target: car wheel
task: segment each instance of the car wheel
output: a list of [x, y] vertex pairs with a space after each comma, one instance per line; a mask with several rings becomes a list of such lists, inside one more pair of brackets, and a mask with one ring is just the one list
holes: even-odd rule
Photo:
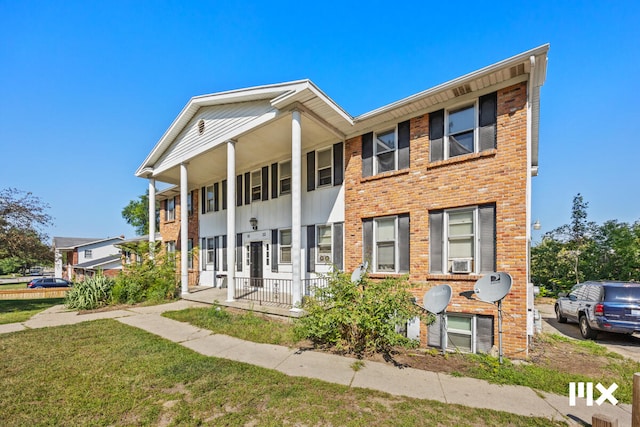
[[586, 339], [590, 339], [595, 340], [597, 336], [597, 331], [595, 331], [590, 327], [586, 316], [585, 315], [581, 315], [579, 319], [579, 327], [582, 337]]
[[556, 305], [555, 308], [555, 312], [557, 321], [560, 323], [567, 323], [567, 318], [563, 316], [562, 316], [559, 305]]

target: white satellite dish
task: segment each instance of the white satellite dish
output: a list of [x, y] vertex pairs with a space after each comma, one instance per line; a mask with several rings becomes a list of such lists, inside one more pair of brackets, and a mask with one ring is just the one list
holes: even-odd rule
[[368, 268], [368, 261], [365, 261], [365, 262], [359, 265], [353, 272], [351, 276], [351, 282], [354, 283], [359, 283], [362, 278], [366, 272]]
[[478, 297], [481, 300], [485, 302], [493, 303], [501, 300], [510, 292], [512, 284], [512, 278], [508, 273], [502, 272], [494, 272], [496, 273], [491, 273], [484, 276], [475, 283], [474, 292]]
[[480, 300], [490, 303], [494, 303], [497, 302], [498, 310], [499, 361], [501, 365], [503, 361], [502, 340], [502, 301], [511, 290], [512, 282], [512, 278], [508, 273], [502, 272], [496, 272], [485, 275], [477, 281], [474, 287], [474, 292]]
[[452, 289], [450, 285], [446, 284], [441, 284], [430, 289], [424, 294], [423, 303], [424, 308], [431, 313], [438, 314], [445, 311], [452, 298]]

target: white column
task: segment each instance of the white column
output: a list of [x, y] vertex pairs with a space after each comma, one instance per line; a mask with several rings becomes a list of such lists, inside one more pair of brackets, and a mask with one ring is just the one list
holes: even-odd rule
[[291, 249], [292, 265], [292, 278], [293, 284], [292, 289], [293, 293], [292, 298], [293, 307], [292, 311], [300, 310], [295, 307], [301, 302], [301, 174], [301, 113], [297, 110], [292, 111], [292, 177], [291, 181], [292, 191], [292, 245]]
[[181, 257], [180, 261], [181, 271], [181, 294], [188, 294], [188, 241], [189, 226], [188, 228], [188, 199], [188, 182], [187, 163], [180, 163], [180, 220], [181, 252], [180, 250]]
[[155, 178], [149, 178], [148, 195], [148, 213], [149, 217], [148, 226], [149, 227], [148, 231], [149, 235], [148, 237], [150, 249], [150, 255], [153, 256], [152, 248], [155, 243], [156, 219], [156, 214], [155, 210], [156, 202], [156, 195]]
[[236, 179], [235, 162], [235, 141], [228, 141], [227, 144], [227, 302], [234, 302], [235, 284], [235, 232], [236, 228], [235, 209], [235, 195], [236, 191], [235, 186]]

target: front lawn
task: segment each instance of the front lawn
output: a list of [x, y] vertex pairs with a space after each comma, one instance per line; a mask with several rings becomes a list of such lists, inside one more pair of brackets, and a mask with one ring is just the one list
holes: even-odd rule
[[34, 315], [52, 306], [64, 303], [64, 298], [49, 298], [47, 299], [31, 299], [9, 300], [0, 300], [0, 324], [16, 323], [26, 321]]
[[[524, 363], [513, 363], [507, 359], [501, 366], [496, 357], [455, 353], [441, 355], [438, 349], [397, 349], [392, 355], [395, 364], [426, 370], [482, 379], [493, 383], [525, 386], [561, 395], [567, 395], [569, 382], [591, 382], [609, 385], [614, 382], [620, 385], [614, 396], [622, 402], [631, 403], [632, 397], [633, 374], [640, 371], [640, 364], [617, 354], [607, 351], [605, 347], [591, 341], [580, 341], [564, 338], [558, 335], [541, 334], [536, 336], [531, 346], [529, 360]], [[301, 345], [295, 342], [292, 323], [273, 320], [253, 313], [239, 313], [218, 307], [208, 308], [196, 308], [164, 313], [168, 317], [220, 333], [251, 341], [292, 346]], [[381, 355], [369, 356], [376, 361], [389, 360]]]
[[179, 345], [114, 320], [102, 320], [67, 326], [28, 330], [0, 336], [0, 426], [48, 425], [223, 425], [227, 426], [336, 425], [367, 426], [430, 425], [483, 426], [501, 425], [522, 426], [565, 425], [545, 419], [518, 416], [506, 413], [388, 395], [377, 391], [345, 387], [316, 380], [287, 376], [279, 372], [241, 363], [203, 356]]

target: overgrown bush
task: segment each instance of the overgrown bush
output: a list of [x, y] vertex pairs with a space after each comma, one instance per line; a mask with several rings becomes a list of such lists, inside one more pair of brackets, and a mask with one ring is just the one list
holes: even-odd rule
[[155, 303], [174, 298], [178, 296], [179, 292], [178, 284], [175, 267], [175, 263], [164, 255], [158, 254], [155, 258], [145, 257], [143, 262], [131, 264], [117, 276], [112, 292], [112, 299], [113, 303], [133, 304], [146, 301]]
[[111, 291], [114, 284], [114, 280], [99, 273], [91, 277], [86, 277], [84, 281], [76, 283], [66, 295], [65, 304], [68, 308], [73, 309], [86, 310], [95, 309], [107, 305], [111, 299]]
[[418, 342], [408, 339], [396, 331], [410, 320], [419, 316], [424, 323], [430, 321], [429, 316], [415, 303], [406, 278], [391, 278], [375, 281], [366, 276], [358, 283], [352, 283], [349, 275], [338, 272], [330, 274], [328, 286], [321, 288], [317, 288], [313, 296], [304, 299], [303, 308], [309, 314], [295, 321], [295, 330], [297, 339], [309, 339], [317, 345], [331, 347], [342, 351], [360, 354], [375, 352], [389, 352], [393, 346], [416, 346]]

